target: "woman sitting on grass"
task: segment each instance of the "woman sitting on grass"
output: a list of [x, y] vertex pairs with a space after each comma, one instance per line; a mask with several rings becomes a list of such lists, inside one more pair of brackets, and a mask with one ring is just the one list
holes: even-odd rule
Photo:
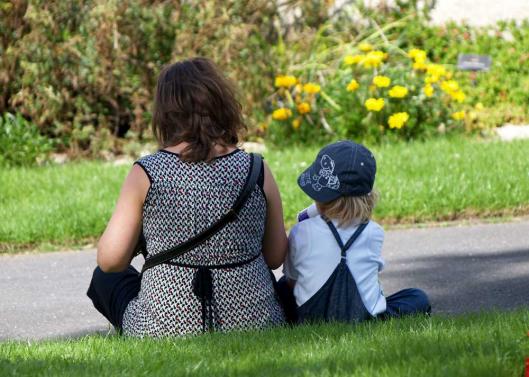
[[154, 106], [153, 131], [160, 145], [160, 150], [137, 161], [125, 180], [114, 212], [98, 244], [97, 264], [88, 292], [96, 308], [121, 332], [135, 336], [158, 336], [195, 334], [207, 329], [221, 331], [262, 328], [283, 323], [284, 315], [275, 295], [269, 268], [278, 268], [284, 261], [288, 245], [283, 219], [281, 199], [274, 179], [266, 164], [258, 173], [257, 184], [249, 188], [249, 195], [237, 215], [202, 243], [197, 244], [181, 255], [148, 269], [142, 275], [129, 264], [142, 231], [146, 242], [147, 260], [191, 239], [210, 227], [227, 213], [241, 195], [252, 170], [253, 156], [237, 148], [240, 133], [244, 128], [240, 104], [236, 101], [233, 87], [209, 59], [195, 58], [167, 66], [159, 75]]

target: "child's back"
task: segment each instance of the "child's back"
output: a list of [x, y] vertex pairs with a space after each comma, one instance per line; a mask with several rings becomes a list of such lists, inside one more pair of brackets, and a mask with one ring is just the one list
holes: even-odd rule
[[[294, 292], [296, 303], [299, 307], [303, 305], [320, 290], [331, 276], [339, 263], [341, 258], [341, 250], [328, 225], [322, 217], [319, 215], [296, 224], [289, 234], [289, 253], [284, 266], [284, 273], [287, 278], [296, 281]], [[363, 304], [370, 315], [374, 316], [386, 310], [386, 303], [378, 277], [378, 272], [382, 270], [384, 265], [381, 252], [384, 236], [383, 230], [375, 221], [370, 221], [346, 253], [346, 264], [354, 279]], [[353, 235], [358, 228], [358, 223], [340, 227], [337, 221], [332, 221], [344, 243]]]

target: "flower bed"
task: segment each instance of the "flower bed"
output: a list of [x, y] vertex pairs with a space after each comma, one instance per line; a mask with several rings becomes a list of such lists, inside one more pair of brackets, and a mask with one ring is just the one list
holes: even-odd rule
[[267, 126], [269, 136], [277, 141], [286, 140], [308, 141], [312, 138], [326, 134], [341, 137], [357, 137], [377, 140], [387, 133], [403, 139], [419, 138], [441, 132], [461, 130], [466, 114], [462, 109], [467, 97], [451, 70], [443, 65], [429, 62], [426, 51], [414, 48], [406, 52], [394, 47], [385, 50], [377, 49], [369, 43], [362, 43], [357, 46], [358, 53], [344, 56], [340, 66], [325, 75], [318, 71], [315, 76], [320, 78], [319, 83], [305, 82], [302, 74], [299, 78], [292, 75], [277, 75], [275, 82], [276, 91], [271, 96], [274, 108]]

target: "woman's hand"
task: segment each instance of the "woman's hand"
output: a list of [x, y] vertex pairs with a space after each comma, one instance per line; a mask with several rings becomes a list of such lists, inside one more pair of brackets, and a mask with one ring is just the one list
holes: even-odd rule
[[263, 243], [263, 254], [266, 262], [271, 269], [276, 269], [281, 266], [285, 259], [288, 248], [288, 240], [286, 234], [283, 216], [282, 202], [278, 188], [273, 176], [268, 166], [264, 162], [264, 190], [267, 200], [267, 215], [265, 231]]
[[132, 168], [125, 180], [113, 214], [102, 236], [99, 241], [97, 249], [97, 263], [103, 272], [119, 272], [125, 270], [129, 265], [141, 231], [143, 204], [150, 185], [149, 179], [144, 171], [139, 165], [135, 164]]

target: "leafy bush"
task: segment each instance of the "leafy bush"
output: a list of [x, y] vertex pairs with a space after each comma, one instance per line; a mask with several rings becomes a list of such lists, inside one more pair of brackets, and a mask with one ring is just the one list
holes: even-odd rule
[[36, 163], [38, 159], [44, 159], [46, 155], [52, 148], [52, 144], [47, 138], [40, 135], [39, 130], [33, 123], [27, 121], [19, 114], [14, 115], [6, 112], [0, 119], [0, 166], [27, 166]]
[[[321, 81], [327, 82], [323, 88], [313, 82], [302, 85], [295, 76], [277, 76], [276, 81], [277, 92], [272, 96], [278, 108], [272, 113], [273, 124], [270, 130], [271, 136], [280, 132], [281, 137], [305, 141], [320, 135], [324, 130], [341, 138], [359, 138], [379, 140], [383, 134], [390, 133], [397, 137], [407, 139], [418, 138], [453, 129], [461, 129], [465, 114], [460, 107], [467, 97], [453, 77], [453, 73], [444, 66], [427, 62], [427, 52], [417, 49], [410, 50], [407, 57], [400, 49], [391, 48], [386, 52], [374, 49], [373, 45], [363, 42], [358, 47], [359, 53], [345, 56], [343, 64], [333, 71], [326, 70], [327, 77], [318, 71]], [[309, 131], [297, 132], [306, 127]], [[290, 126], [284, 122], [290, 122]]]
[[[322, 0], [275, 2], [264, 0], [244, 2], [238, 0], [189, 2], [130, 0], [104, 2], [92, 0], [50, 1], [38, 0], [0, 1], [0, 113], [18, 113], [38, 126], [42, 134], [54, 139], [57, 149], [68, 149], [70, 153], [98, 155], [104, 150], [125, 151], [125, 141], [135, 143], [150, 139], [151, 106], [156, 77], [161, 67], [166, 63], [196, 55], [211, 57], [241, 88], [241, 98], [250, 128], [250, 137], [264, 137], [267, 119], [268, 94], [274, 91], [274, 74], [289, 72], [308, 82], [319, 83], [324, 91], [314, 95], [311, 111], [319, 111], [312, 128], [301, 124], [297, 131], [271, 124], [268, 134], [278, 140], [301, 140], [326, 134], [320, 119], [337, 120], [330, 125], [336, 133], [348, 135], [355, 120], [341, 101], [351, 97], [343, 89], [346, 77], [333, 77], [332, 72], [338, 72], [344, 55], [354, 54], [359, 43], [365, 40], [392, 54], [391, 44], [406, 51], [415, 46], [428, 51], [428, 59], [434, 63], [455, 64], [458, 52], [491, 54], [494, 62], [490, 73], [479, 75], [474, 86], [466, 73], [454, 73], [468, 97], [466, 124], [468, 129], [482, 129], [508, 121], [520, 122], [529, 120], [529, 66], [526, 52], [529, 47], [529, 21], [519, 25], [504, 23], [494, 27], [478, 29], [464, 25], [430, 26], [427, 22], [429, 9], [435, 0], [395, 0], [391, 6], [384, 2], [374, 8], [364, 6], [361, 1], [345, 2], [341, 9], [336, 2]], [[408, 135], [416, 127], [407, 127], [397, 132]], [[380, 134], [370, 128], [371, 138]], [[411, 112], [408, 126], [416, 119]], [[427, 126], [423, 130], [430, 132], [434, 127]], [[341, 113], [328, 99], [335, 102]]]
[[109, 138], [121, 137], [130, 132], [140, 141], [148, 137], [153, 93], [158, 73], [164, 64], [197, 55], [210, 57], [242, 87], [242, 101], [247, 109], [260, 105], [260, 94], [268, 89], [266, 77], [272, 78], [268, 47], [276, 38], [272, 18], [277, 14], [274, 2], [259, 0], [249, 2], [229, 1], [181, 2], [133, 0], [96, 1], [92, 0], [52, 1], [37, 0], [12, 2], [0, 0], [0, 103], [0, 112], [18, 112], [38, 126], [42, 133], [57, 139], [57, 147], [76, 153], [91, 151], [95, 154], [103, 147], [120, 148], [122, 143], [105, 142]]
[[[310, 120], [317, 121], [294, 129], [283, 122], [271, 122], [273, 108], [269, 109], [269, 115], [262, 128], [268, 128], [268, 137], [275, 142], [315, 140], [328, 137], [324, 127], [326, 119], [337, 135], [361, 135], [368, 138], [392, 137], [396, 135], [407, 138], [432, 135], [438, 126], [440, 130], [463, 129], [468, 132], [487, 130], [509, 122], [517, 124], [529, 123], [529, 68], [527, 51], [529, 47], [529, 20], [520, 23], [504, 22], [485, 27], [472, 27], [468, 25], [451, 23], [441, 26], [435, 26], [428, 23], [428, 5], [420, 12], [414, 3], [398, 1], [396, 7], [379, 6], [375, 9], [357, 6], [357, 12], [341, 12], [321, 26], [315, 36], [305, 40], [292, 40], [284, 50], [287, 56], [282, 60], [287, 63], [275, 68], [277, 74], [289, 73], [306, 81], [313, 81], [322, 85], [322, 91], [314, 105]], [[382, 119], [383, 132], [374, 126], [366, 128], [364, 113], [357, 114], [357, 110], [363, 108], [359, 102], [352, 108], [351, 96], [342, 89], [348, 84], [347, 78], [333, 77], [334, 73], [340, 71], [343, 55], [355, 55], [361, 41], [370, 42], [385, 51], [399, 55], [399, 50], [408, 51], [416, 47], [427, 51], [427, 59], [433, 63], [442, 65], [451, 72], [466, 96], [464, 103], [458, 105], [457, 110], [465, 111], [465, 117], [461, 121], [449, 118], [448, 109], [440, 119], [437, 113], [443, 108], [419, 108], [419, 114], [410, 117], [408, 126], [396, 131], [387, 132], [387, 118]], [[459, 53], [485, 54], [490, 55], [493, 63], [490, 71], [474, 75], [468, 72], [457, 71], [455, 67]], [[270, 99], [274, 106], [293, 106], [281, 98], [279, 93], [274, 93]], [[420, 120], [420, 129], [410, 123], [415, 120]], [[290, 121], [298, 117], [294, 110]], [[460, 112], [456, 117], [463, 117]], [[330, 97], [334, 102], [327, 101]]]
[[[492, 65], [490, 71], [477, 74], [474, 81], [470, 72], [458, 72], [456, 76], [465, 86], [469, 101], [474, 106], [467, 121], [467, 127], [480, 129], [498, 126], [508, 122], [518, 123], [529, 122], [529, 63], [529, 56], [527, 52], [529, 48], [529, 20], [520, 23], [510, 22], [500, 22], [496, 25], [481, 27], [473, 27], [466, 24], [449, 23], [442, 26], [435, 26], [425, 25], [423, 21], [416, 19], [411, 19], [407, 26], [397, 38], [397, 43], [404, 48], [414, 45], [427, 50], [432, 61], [449, 63], [455, 65], [459, 54], [463, 53], [482, 54], [492, 56]], [[477, 104], [479, 109], [474, 109]]]
[[[151, 137], [148, 126], [151, 119], [151, 106], [156, 77], [161, 67], [169, 62], [197, 55], [211, 57], [241, 88], [241, 98], [250, 128], [250, 136], [262, 136], [262, 127], [257, 127], [264, 111], [265, 95], [273, 89], [275, 68], [287, 69], [295, 60], [295, 53], [319, 49], [326, 37], [326, 29], [330, 23], [344, 36], [358, 36], [366, 30], [364, 23], [348, 21], [346, 14], [331, 1], [323, 0], [276, 2], [264, 0], [245, 2], [236, 0], [188, 2], [130, 0], [116, 1], [75, 0], [54, 2], [41, 0], [0, 1], [0, 112], [20, 113], [38, 126], [43, 134], [55, 139], [57, 148], [68, 149], [70, 153], [96, 155], [104, 148], [123, 151], [122, 136], [135, 143]], [[417, 1], [398, 1], [398, 7], [384, 7], [383, 17], [375, 20], [389, 22], [415, 10]], [[361, 8], [361, 12], [369, 12], [368, 8]]]

